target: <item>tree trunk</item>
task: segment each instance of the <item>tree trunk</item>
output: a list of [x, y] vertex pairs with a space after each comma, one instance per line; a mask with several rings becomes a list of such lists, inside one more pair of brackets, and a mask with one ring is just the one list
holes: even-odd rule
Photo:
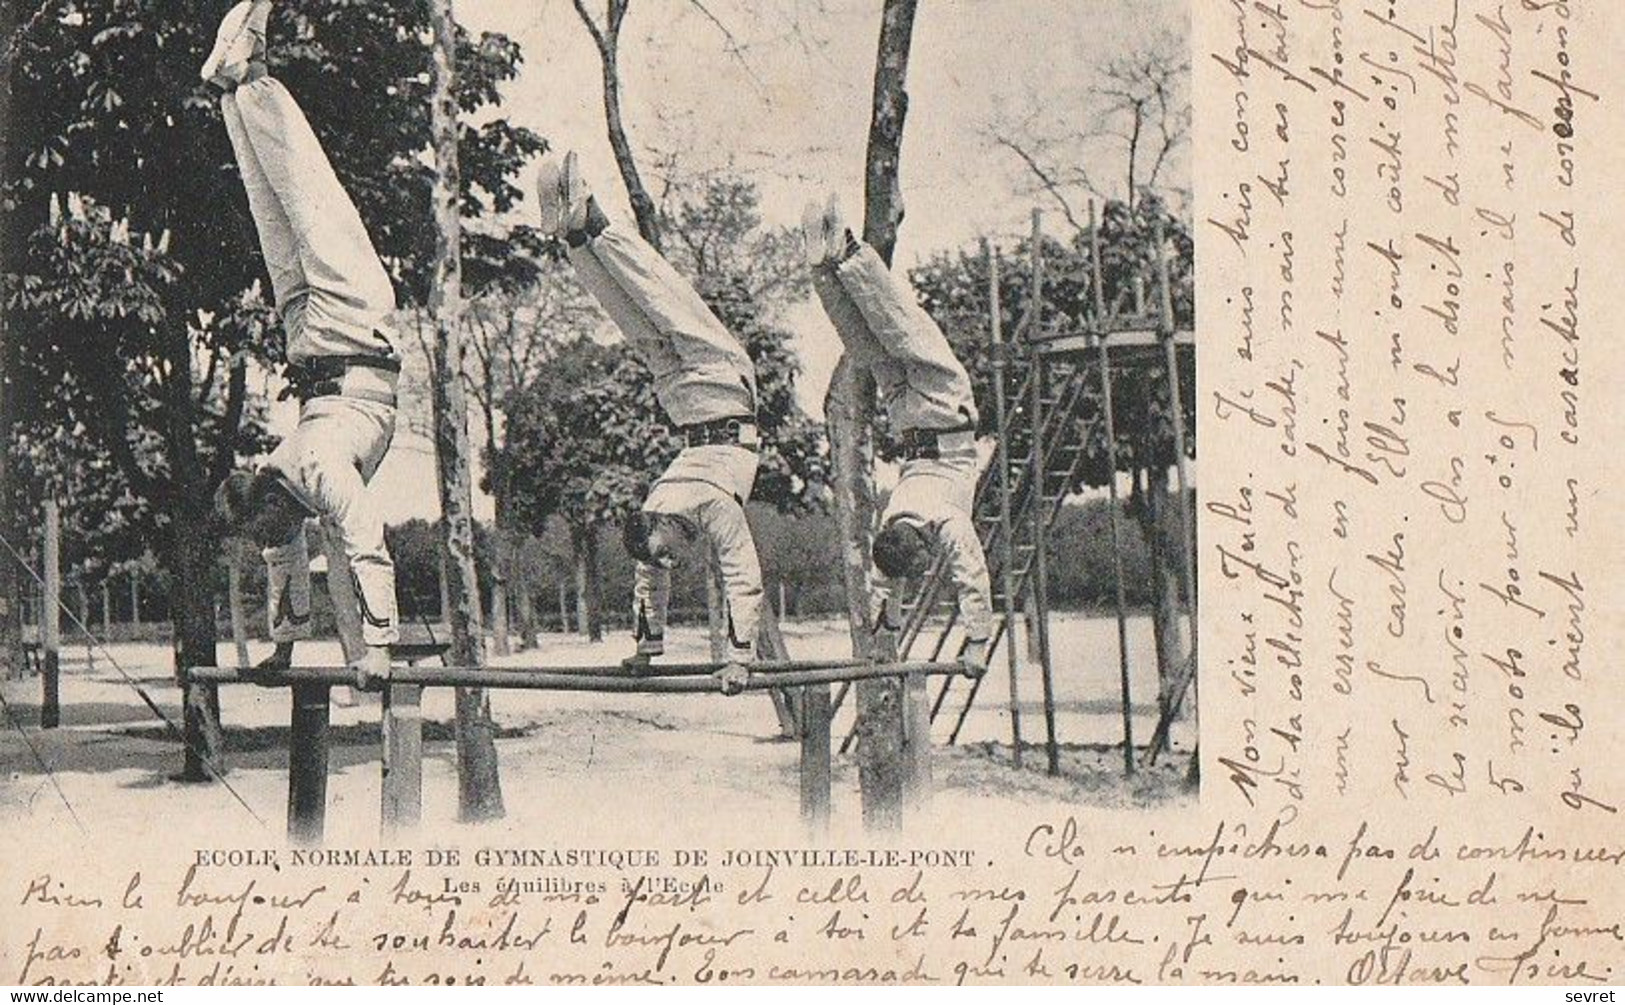
[[602, 591], [598, 573], [598, 545], [596, 527], [572, 524], [570, 529], [572, 558], [575, 575], [576, 609], [576, 630], [590, 641], [601, 641], [603, 637], [602, 617]]
[[95, 668], [95, 639], [90, 627], [90, 607], [88, 595], [81, 580], [76, 580], [75, 586], [77, 605], [77, 631], [81, 636], [85, 647], [87, 667], [92, 673]]
[[536, 646], [535, 616], [533, 596], [528, 582], [519, 582], [516, 589], [517, 601], [517, 621], [518, 635], [517, 650], [524, 651]]
[[[557, 583], [558, 610], [560, 618], [560, 634], [568, 634], [571, 630], [571, 624], [570, 609], [567, 584], [561, 579]], [[584, 613], [576, 629], [585, 635], [585, 620]]]
[[617, 31], [607, 37], [607, 47], [601, 49], [605, 113], [608, 136], [618, 169], [624, 183], [639, 232], [645, 241], [658, 250], [663, 248], [656, 205], [641, 180], [622, 118], [618, 74]]
[[442, 539], [436, 571], [439, 596], [438, 620], [450, 623], [450, 610], [451, 606], [449, 585], [448, 560], [442, 532]]
[[[13, 342], [8, 325], [0, 324], [0, 534], [9, 542], [20, 541], [15, 513], [15, 489], [9, 474], [14, 404], [11, 383]], [[9, 554], [0, 555], [0, 679], [9, 679], [22, 673], [22, 593], [17, 560]], [[10, 136], [11, 76], [10, 72], [0, 75], [0, 135]], [[6, 4], [0, 11], [0, 37], [12, 40], [14, 29], [14, 5]], [[5, 241], [0, 241], [0, 273], [9, 273], [11, 265], [6, 259], [12, 250]], [[0, 172], [10, 160], [0, 158]], [[11, 179], [0, 176], [0, 186]]]
[[905, 86], [917, 0], [885, 0], [877, 54], [865, 180], [864, 241], [874, 247], [887, 264], [891, 264], [898, 228], [904, 213], [900, 184], [900, 154], [908, 102]]
[[[204, 585], [211, 581], [216, 552], [213, 543], [202, 535], [177, 532], [171, 560], [175, 584], [170, 601], [176, 669], [217, 665], [217, 635], [211, 591]], [[178, 780], [189, 782], [207, 781], [226, 772], [223, 731], [217, 686], [213, 684], [188, 684], [183, 688], [185, 752], [184, 764]], [[198, 511], [184, 527], [204, 526], [206, 514]]]
[[[173, 582], [169, 605], [177, 678], [186, 668], [217, 666], [217, 633], [212, 583], [219, 542], [211, 535], [197, 531], [210, 525], [209, 510], [213, 486], [206, 486], [207, 474], [198, 450], [190, 336], [184, 324], [177, 324], [164, 340], [168, 377], [164, 385], [165, 447], [171, 473], [169, 488], [160, 502], [169, 516], [168, 541]], [[176, 780], [201, 783], [226, 772], [217, 685], [189, 683], [183, 685], [185, 753], [183, 767]], [[132, 572], [132, 598], [136, 593], [137, 574]]]
[[[826, 408], [833, 457], [837, 518], [847, 590], [848, 616], [856, 653], [865, 653], [870, 645], [864, 625], [870, 618], [869, 553], [874, 526], [873, 437], [875, 390], [873, 374], [860, 371], [844, 356], [837, 366]], [[866, 156], [864, 238], [889, 266], [903, 212], [899, 178], [901, 145], [907, 106], [905, 86], [916, 0], [885, 0], [877, 48], [871, 117]], [[892, 791], [899, 783], [905, 701], [923, 702], [923, 690], [907, 696], [900, 678], [861, 681], [856, 687], [860, 738], [860, 773], [865, 781], [864, 819], [867, 825], [889, 830], [900, 826], [901, 807]], [[914, 718], [923, 721], [924, 708]]]
[[[433, 43], [432, 133], [436, 167], [433, 191], [437, 236], [430, 304], [435, 326], [433, 407], [443, 538], [448, 559], [447, 584], [451, 602], [452, 663], [465, 666], [484, 666], [484, 644], [475, 561], [467, 409], [462, 376], [467, 348], [461, 322], [458, 134], [457, 107], [454, 95], [456, 32], [451, 0], [431, 0], [430, 9]], [[460, 818], [468, 822], [497, 818], [504, 814], [488, 694], [481, 688], [458, 688], [455, 696]]]
[[[488, 406], [483, 409], [490, 460], [490, 476], [493, 492], [494, 512], [492, 530], [493, 575], [492, 606], [493, 649], [496, 655], [505, 656], [510, 654], [508, 597], [513, 560], [511, 543], [507, 529], [506, 504], [508, 489], [504, 465], [498, 443], [494, 408]], [[488, 381], [485, 391], [485, 400], [490, 403], [495, 393]]]
[[1158, 696], [1159, 714], [1165, 714], [1172, 697], [1170, 689], [1181, 663], [1183, 650], [1180, 628], [1180, 584], [1173, 555], [1169, 553], [1168, 518], [1168, 475], [1166, 469], [1158, 467], [1147, 472], [1147, 488], [1141, 514], [1142, 532], [1149, 547], [1153, 609], [1153, 626], [1157, 659], [1159, 686]]
[[[827, 427], [832, 449], [832, 470], [849, 624], [855, 654], [866, 650], [870, 608], [869, 552], [875, 517], [873, 426], [876, 408], [874, 376], [842, 357], [835, 370], [826, 402]], [[898, 178], [902, 132], [908, 102], [904, 88], [915, 7], [915, 0], [886, 0], [876, 58], [872, 116], [867, 149], [864, 238], [889, 265], [893, 253], [902, 209]]]
[[871, 582], [869, 554], [876, 507], [876, 493], [873, 475], [873, 432], [875, 387], [872, 375], [843, 356], [835, 368], [825, 406], [827, 429], [832, 451], [832, 480], [850, 636], [855, 657], [865, 655], [869, 642]]
[[[588, 592], [588, 582], [590, 577], [585, 546], [585, 531], [572, 526], [571, 531], [571, 551], [574, 574], [575, 609], [575, 627], [577, 632], [584, 637], [591, 638]], [[561, 608], [564, 601], [563, 594], [561, 590]]]
[[584, 552], [585, 563], [588, 574], [586, 593], [588, 620], [588, 637], [592, 642], [602, 642], [604, 635], [603, 616], [603, 596], [599, 554], [599, 535], [597, 526], [589, 526], [585, 529]]
[[61, 597], [60, 522], [58, 503], [54, 497], [45, 501], [42, 556], [43, 576], [43, 594], [40, 613], [40, 650], [43, 687], [40, 720], [40, 728], [57, 728], [60, 723], [60, 651], [61, 647], [60, 618]]
[[503, 532], [498, 527], [494, 532], [493, 552], [495, 568], [493, 578], [492, 597], [493, 649], [495, 655], [505, 656], [511, 653], [509, 633], [507, 593], [508, 583], [504, 570], [508, 564]]

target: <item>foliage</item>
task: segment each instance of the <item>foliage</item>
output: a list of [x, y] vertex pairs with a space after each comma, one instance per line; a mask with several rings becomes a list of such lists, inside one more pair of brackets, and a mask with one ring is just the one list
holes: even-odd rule
[[[263, 412], [246, 379], [249, 358], [274, 365], [282, 356], [262, 286], [264, 265], [217, 101], [196, 77], [226, 3], [200, 0], [61, 0], [19, 37], [10, 70], [13, 94], [0, 239], [8, 250], [6, 289], [9, 333], [24, 349], [23, 384], [35, 393], [18, 407], [19, 433], [35, 478], [51, 478], [80, 530], [105, 533], [97, 552], [110, 561], [162, 536], [168, 524], [196, 530], [212, 483], [241, 456], [264, 449]], [[407, 304], [425, 300], [435, 231], [428, 197], [434, 168], [422, 155], [429, 141], [428, 6], [421, 0], [356, 3], [286, 0], [272, 14], [270, 66], [304, 108]], [[499, 117], [462, 127], [463, 211], [470, 216], [508, 211], [521, 196], [514, 178], [542, 140]], [[492, 105], [521, 60], [516, 44], [499, 35], [460, 39], [458, 98], [467, 120]], [[532, 234], [475, 235], [464, 248], [469, 283], [491, 282], [511, 272], [514, 250], [535, 246]], [[50, 206], [72, 204], [65, 229], [51, 218]]]
[[759, 188], [752, 182], [729, 172], [710, 172], [693, 179], [670, 178], [660, 213], [662, 232], [669, 237], [666, 253], [679, 269], [694, 277], [701, 288], [723, 282], [743, 292], [744, 296], [768, 313], [806, 296], [810, 283], [798, 233], [788, 228], [766, 228], [761, 217]]

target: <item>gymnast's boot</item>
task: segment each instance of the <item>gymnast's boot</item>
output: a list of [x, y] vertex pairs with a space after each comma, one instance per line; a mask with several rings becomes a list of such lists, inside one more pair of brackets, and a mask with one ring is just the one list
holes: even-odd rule
[[562, 236], [588, 229], [591, 212], [591, 191], [580, 173], [577, 154], [570, 150], [561, 158], [545, 158], [538, 171], [537, 187], [542, 229], [545, 233]]
[[809, 200], [805, 207], [801, 218], [802, 244], [807, 266], [815, 269], [825, 264], [828, 260], [826, 249], [827, 243], [824, 234], [824, 218], [823, 207], [815, 200]]
[[643, 636], [638, 639], [637, 651], [621, 661], [622, 668], [634, 674], [645, 675], [653, 673], [652, 663], [655, 659], [664, 655], [663, 638], [658, 636], [651, 637]]
[[813, 267], [843, 261], [856, 251], [856, 242], [845, 224], [838, 197], [833, 192], [824, 205], [812, 200], [805, 207], [802, 218], [803, 246], [809, 265]]
[[223, 91], [229, 91], [243, 83], [263, 75], [265, 71], [266, 31], [272, 4], [270, 0], [243, 0], [228, 12], [219, 26], [213, 48], [201, 68], [200, 75], [203, 80]]

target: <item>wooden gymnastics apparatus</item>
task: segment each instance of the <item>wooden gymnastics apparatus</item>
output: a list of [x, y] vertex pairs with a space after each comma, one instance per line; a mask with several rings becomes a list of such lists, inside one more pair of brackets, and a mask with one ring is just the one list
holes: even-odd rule
[[[381, 689], [381, 830], [386, 836], [410, 831], [421, 821], [423, 780], [422, 691], [429, 686], [635, 694], [718, 694], [717, 664], [670, 664], [646, 674], [618, 667], [580, 666], [499, 669], [447, 666], [397, 666]], [[271, 671], [243, 671], [235, 668], [197, 667], [187, 672], [191, 682], [220, 684], [247, 683], [291, 690], [287, 832], [291, 842], [320, 844], [324, 833], [329, 754], [330, 688], [355, 683], [354, 671], [342, 666], [303, 666]], [[753, 665], [745, 692], [785, 689], [823, 692], [825, 701], [800, 701], [800, 784], [802, 817], [815, 830], [828, 824], [831, 799], [831, 749], [827, 684], [887, 677], [924, 680], [927, 676], [961, 674], [958, 663], [835, 660], [785, 662]], [[891, 751], [897, 763], [882, 773], [861, 772], [865, 819], [900, 819], [905, 805], [921, 805], [929, 795], [929, 738], [897, 721], [892, 744], [874, 743]], [[398, 647], [391, 656], [412, 660], [444, 647]]]
[[[1160, 219], [1152, 227], [1151, 276], [1135, 276], [1130, 297], [1106, 300], [1101, 229], [1091, 201], [1086, 235], [1090, 248], [1090, 309], [1086, 315], [1045, 322], [1045, 263], [1041, 212], [1032, 212], [1028, 303], [1012, 337], [1005, 337], [1001, 313], [999, 257], [985, 244], [994, 384], [996, 453], [979, 481], [974, 514], [992, 580], [996, 619], [989, 649], [990, 659], [1011, 634], [1012, 620], [1026, 617], [1042, 690], [1049, 773], [1059, 772], [1048, 580], [1048, 538], [1069, 494], [1080, 478], [1091, 438], [1099, 434], [1105, 445], [1114, 577], [1124, 772], [1132, 775], [1135, 765], [1121, 518], [1116, 474], [1119, 462], [1114, 413], [1113, 369], [1131, 367], [1164, 371], [1168, 385], [1178, 492], [1183, 598], [1191, 626], [1191, 645], [1168, 685], [1168, 698], [1144, 755], [1149, 764], [1167, 747], [1171, 726], [1196, 675], [1195, 547], [1180, 362], [1194, 356], [1194, 332], [1175, 326], [1170, 268]], [[939, 558], [906, 603], [896, 649], [907, 660], [935, 624], [928, 660], [941, 659], [957, 621], [946, 563]], [[1014, 763], [1023, 763], [1018, 654], [1014, 645], [1005, 645]], [[956, 744], [982, 684], [977, 678], [963, 698], [946, 741]], [[954, 680], [945, 678], [931, 703], [929, 718], [934, 723], [947, 704]], [[840, 748], [847, 752], [859, 736], [855, 725]], [[837, 711], [849, 690], [843, 685], [833, 700]], [[1146, 286], [1155, 287], [1154, 300], [1147, 304]]]

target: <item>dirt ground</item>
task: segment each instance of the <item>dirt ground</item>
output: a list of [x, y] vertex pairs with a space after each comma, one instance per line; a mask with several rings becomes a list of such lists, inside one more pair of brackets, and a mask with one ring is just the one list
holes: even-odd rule
[[[610, 834], [635, 821], [638, 828], [691, 829], [696, 820], [716, 817], [726, 829], [748, 824], [754, 834], [797, 832], [797, 744], [782, 740], [767, 696], [634, 696], [505, 691], [492, 693], [506, 816], [494, 829], [526, 836]], [[38, 729], [39, 680], [0, 683], [7, 723], [0, 735], [0, 821], [40, 828], [81, 828], [89, 835], [150, 835], [166, 821], [216, 821], [221, 830], [281, 838], [286, 802], [287, 692], [242, 685], [221, 688], [230, 768], [225, 784], [183, 785], [168, 778], [181, 764], [182, 745], [141, 698], [144, 691], [173, 724], [182, 718], [167, 646], [127, 642], [98, 653], [93, 671], [85, 666], [82, 649], [68, 652], [62, 680], [62, 727]], [[952, 827], [954, 821], [1026, 806], [1061, 810], [1173, 808], [1196, 797], [1186, 778], [1195, 729], [1189, 718], [1175, 726], [1173, 753], [1125, 778], [1115, 622], [1109, 619], [1059, 616], [1053, 630], [1055, 712], [1061, 772], [1048, 775], [1041, 682], [1036, 668], [1025, 667], [1019, 682], [1023, 767], [1013, 766], [1007, 666], [1001, 651], [954, 746], [945, 742], [969, 685], [957, 679], [935, 727], [934, 793], [927, 826]], [[328, 803], [328, 841], [375, 842], [378, 835], [378, 713], [376, 697], [335, 692]], [[458, 824], [451, 691], [433, 688], [425, 696], [424, 830], [453, 839], [472, 824]], [[1134, 738], [1142, 746], [1155, 727], [1155, 673], [1149, 621], [1130, 623]], [[623, 637], [592, 645], [576, 637], [544, 636], [540, 649], [491, 661], [496, 666], [611, 663], [631, 644]], [[787, 645], [797, 659], [843, 656], [845, 627], [831, 621], [786, 624]], [[854, 826], [860, 813], [856, 760], [837, 753], [833, 769], [835, 827]], [[673, 660], [704, 659], [703, 632], [674, 630]], [[337, 643], [303, 643], [300, 662], [338, 663]], [[850, 701], [835, 722], [835, 746], [852, 726]], [[221, 646], [222, 663], [235, 659], [231, 646]], [[261, 643], [250, 648], [255, 660], [269, 650]]]

